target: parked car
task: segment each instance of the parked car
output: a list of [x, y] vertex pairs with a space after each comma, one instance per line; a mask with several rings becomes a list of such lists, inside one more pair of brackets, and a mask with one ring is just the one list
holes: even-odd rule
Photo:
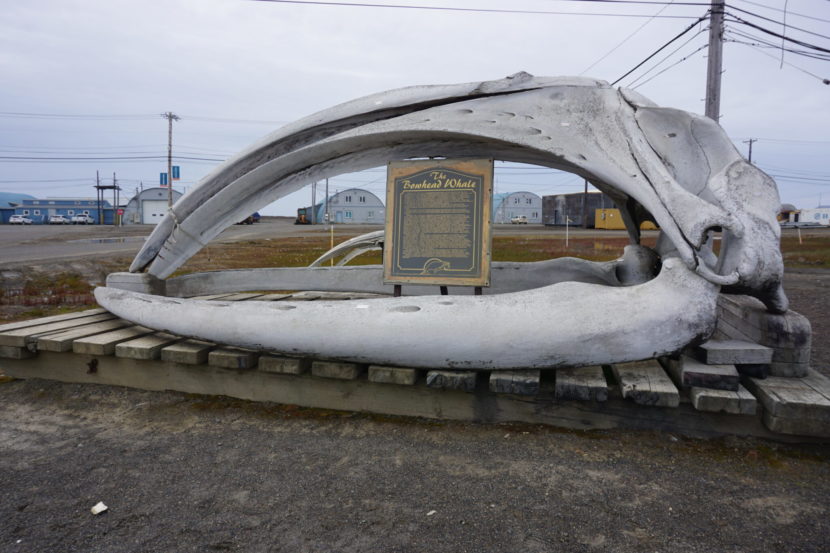
[[71, 219], [72, 224], [92, 224], [95, 222], [90, 215], [84, 214], [76, 214]]
[[9, 224], [31, 225], [34, 222], [29, 218], [23, 215], [12, 215], [9, 220]]
[[248, 225], [259, 222], [261, 217], [259, 213], [257, 212], [256, 212], [235, 224], [248, 224]]
[[528, 224], [528, 220], [526, 216], [524, 215], [520, 215], [512, 218], [511, 219], [511, 224]]
[[71, 222], [65, 216], [61, 215], [51, 215], [49, 218], [49, 224], [68, 224]]

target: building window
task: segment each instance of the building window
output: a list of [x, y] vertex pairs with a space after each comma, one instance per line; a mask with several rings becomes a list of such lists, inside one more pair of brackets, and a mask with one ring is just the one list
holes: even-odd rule
[[366, 199], [365, 201], [365, 196], [361, 196], [360, 195], [359, 200], [361, 203], [365, 203]]
[[514, 198], [514, 204], [519, 204], [520, 200], [519, 198]]
[[368, 211], [367, 218], [373, 218], [374, 214], [374, 212], [372, 211]]
[[35, 205], [39, 205], [40, 202], [36, 200], [37, 201], [33, 201], [32, 204]]
[[533, 215], [531, 215], [535, 218], [538, 218], [538, 212], [533, 212]]
[[67, 215], [72, 216], [76, 213], [75, 212], [74, 210], [67, 210]]
[[53, 205], [56, 203], [53, 201], [49, 201], [48, 203], [49, 205]]
[[351, 202], [352, 200], [351, 196], [349, 195], [350, 196], [345, 196], [345, 201], [347, 202]]
[[532, 201], [529, 197], [528, 199], [527, 197], [526, 202], [528, 205], [532, 204]]
[[345, 211], [345, 218], [347, 219], [351, 219], [352, 217], [352, 212], [350, 211]]
[[41, 214], [40, 210], [34, 210], [33, 213], [34, 215], [39, 216]]
[[85, 215], [89, 215], [89, 210], [84, 210], [83, 213]]
[[26, 216], [30, 215], [30, 214], [29, 210], [23, 210], [22, 215]]

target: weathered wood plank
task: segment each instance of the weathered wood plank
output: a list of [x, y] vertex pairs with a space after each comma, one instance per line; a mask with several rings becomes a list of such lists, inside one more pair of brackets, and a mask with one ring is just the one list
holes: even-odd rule
[[306, 373], [310, 367], [311, 363], [310, 359], [304, 358], [292, 358], [266, 354], [260, 356], [258, 363], [258, 370], [266, 372], [282, 374], [290, 374], [297, 375]]
[[205, 364], [208, 360], [209, 352], [218, 346], [213, 343], [189, 339], [162, 348], [161, 353], [161, 359], [165, 361], [185, 364], [190, 365], [198, 365]]
[[132, 325], [133, 324], [118, 318], [106, 321], [78, 327], [63, 331], [43, 335], [36, 338], [36, 349], [39, 351], [45, 351], [62, 352], [71, 351], [73, 342], [78, 339], [102, 333]]
[[375, 365], [368, 366], [368, 380], [372, 382], [392, 384], [403, 385], [415, 385], [418, 375], [418, 370], [410, 368], [395, 367], [391, 367]]
[[517, 370], [515, 371], [495, 371], [491, 372], [488, 385], [490, 390], [495, 393], [501, 393], [523, 395], [535, 395], [539, 393], [540, 385], [540, 370]]
[[28, 359], [33, 357], [37, 354], [24, 347], [4, 346], [0, 346], [0, 358], [5, 359]]
[[69, 319], [10, 330], [0, 333], [0, 345], [19, 347], [25, 347], [28, 343], [33, 341], [40, 335], [103, 321], [115, 319], [115, 316], [107, 312], [81, 318]]
[[738, 391], [719, 390], [704, 388], [692, 387], [690, 390], [690, 397], [693, 405], [698, 411], [717, 412], [723, 412], [732, 414], [751, 415], [755, 414], [757, 407], [757, 401], [753, 395], [743, 386], [739, 386]]
[[311, 371], [312, 375], [318, 377], [345, 380], [354, 380], [359, 378], [364, 371], [365, 367], [359, 364], [342, 362], [318, 361], [313, 361], [311, 365]]
[[560, 400], [594, 401], [605, 402], [608, 398], [608, 385], [601, 366], [589, 366], [579, 368], [557, 369], [555, 375], [555, 397]]
[[736, 340], [710, 340], [693, 349], [694, 356], [700, 361], [709, 365], [759, 364], [768, 363], [772, 361], [773, 352], [772, 348], [751, 342]]
[[640, 405], [667, 407], [677, 407], [679, 403], [679, 394], [677, 389], [656, 360], [644, 361], [613, 365], [613, 372], [620, 386], [622, 396], [631, 400]]
[[213, 366], [230, 369], [248, 370], [256, 367], [259, 356], [258, 352], [246, 349], [229, 347], [220, 347], [209, 352], [208, 357], [208, 364]]
[[166, 333], [155, 333], [117, 344], [115, 350], [115, 355], [118, 357], [149, 360], [154, 359], [159, 359], [163, 348], [180, 340], [182, 338]]
[[765, 410], [769, 412], [773, 417], [806, 421], [815, 420], [830, 424], [830, 383], [827, 378], [811, 370], [808, 377], [800, 378], [770, 377], [764, 380], [749, 378], [746, 383], [747, 387], [761, 402]]
[[733, 391], [738, 391], [740, 376], [734, 364], [706, 364], [686, 355], [681, 355], [678, 359], [667, 358], [661, 359], [661, 364], [667, 371], [677, 386], [684, 388], [697, 387]]
[[100, 355], [110, 355], [114, 354], [116, 345], [125, 341], [154, 332], [154, 330], [139, 326], [132, 326], [78, 339], [73, 342], [72, 351], [79, 354]]
[[33, 319], [0, 325], [0, 333], [23, 328], [68, 320], [81, 319], [85, 317], [107, 313], [107, 311], [101, 308], [96, 308], [89, 310]]
[[427, 372], [426, 381], [427, 386], [431, 388], [460, 390], [466, 392], [473, 392], [476, 387], [476, 371], [455, 371], [433, 370]]

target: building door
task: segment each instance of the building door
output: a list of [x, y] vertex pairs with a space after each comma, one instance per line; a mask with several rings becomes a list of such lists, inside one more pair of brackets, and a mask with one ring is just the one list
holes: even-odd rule
[[335, 222], [338, 223], [343, 223], [343, 212], [341, 211], [336, 211], [335, 214]]
[[141, 222], [144, 224], [158, 224], [167, 213], [167, 200], [144, 200], [142, 203], [142, 209]]

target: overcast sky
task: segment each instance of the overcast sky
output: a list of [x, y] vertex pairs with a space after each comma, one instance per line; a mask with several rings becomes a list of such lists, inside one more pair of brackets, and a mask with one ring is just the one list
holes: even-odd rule
[[[398, 5], [548, 12], [516, 13], [344, 6], [239, 0], [91, 1], [47, 0], [30, 2], [5, 2], [0, 13], [0, 191], [28, 193], [38, 197], [94, 197], [95, 170], [110, 182], [114, 171], [128, 199], [140, 185], [157, 186], [160, 172], [166, 171], [167, 123], [159, 114], [170, 110], [182, 118], [174, 124], [174, 152], [182, 169], [181, 188], [191, 187], [215, 165], [285, 123], [345, 101], [376, 92], [410, 85], [452, 83], [497, 79], [523, 70], [536, 75], [584, 75], [614, 82], [707, 12], [707, 5], [669, 5], [665, 2], [620, 3], [549, 0], [393, 0]], [[721, 124], [745, 156], [748, 138], [754, 138], [752, 160], [777, 179], [782, 200], [805, 208], [830, 203], [830, 89], [821, 79], [830, 79], [830, 61], [784, 52], [759, 45], [757, 38], [780, 46], [782, 40], [743, 23], [729, 22], [725, 44]], [[704, 111], [707, 23], [701, 23], [619, 84], [633, 87], [660, 105], [700, 113]], [[786, 36], [830, 51], [830, 0], [788, 0]], [[497, 192], [529, 190], [541, 195], [582, 190], [580, 178], [547, 170], [497, 166]], [[730, 0], [728, 12], [774, 33], [782, 33], [784, 0]], [[384, 197], [385, 173], [380, 169], [331, 179], [331, 191], [362, 186]], [[289, 215], [311, 200], [309, 188], [266, 208], [263, 213]], [[829, 58], [828, 53], [788, 42], [788, 47]]]

